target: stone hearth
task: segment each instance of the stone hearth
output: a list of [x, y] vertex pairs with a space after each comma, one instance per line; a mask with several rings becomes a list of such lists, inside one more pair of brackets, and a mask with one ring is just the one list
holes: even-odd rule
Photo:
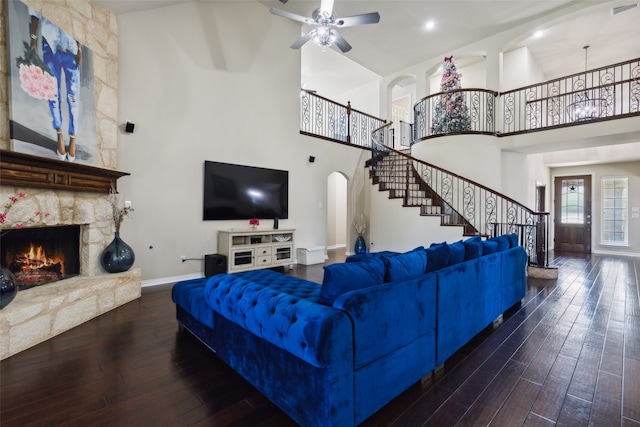
[[19, 292], [14, 300], [0, 312], [0, 360], [47, 340], [52, 337], [68, 330], [121, 305], [139, 298], [141, 294], [141, 269], [133, 269], [127, 272], [115, 274], [103, 274], [91, 277], [79, 276]]

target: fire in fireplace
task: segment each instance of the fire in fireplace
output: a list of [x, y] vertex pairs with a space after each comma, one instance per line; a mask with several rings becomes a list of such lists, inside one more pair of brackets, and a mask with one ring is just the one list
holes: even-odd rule
[[17, 286], [22, 290], [79, 275], [80, 259], [80, 225], [71, 226], [15, 229], [7, 231], [0, 237], [0, 262], [15, 274]]

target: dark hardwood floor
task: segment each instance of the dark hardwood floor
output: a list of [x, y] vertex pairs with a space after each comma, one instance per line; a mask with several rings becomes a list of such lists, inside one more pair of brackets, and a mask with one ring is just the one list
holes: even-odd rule
[[[529, 279], [526, 300], [473, 340], [425, 383], [417, 383], [365, 422], [365, 426], [448, 426], [459, 425], [534, 426], [570, 425], [581, 426], [640, 426], [640, 313], [639, 294], [640, 258], [555, 254], [553, 263], [559, 267], [559, 280]], [[296, 424], [187, 332], [179, 330], [170, 296], [170, 284], [143, 289], [142, 297], [32, 348], [0, 362], [0, 423], [4, 426], [30, 425], [37, 426], [284, 426]], [[286, 273], [322, 282], [322, 265], [299, 266]], [[343, 259], [343, 254], [334, 252], [331, 261]]]

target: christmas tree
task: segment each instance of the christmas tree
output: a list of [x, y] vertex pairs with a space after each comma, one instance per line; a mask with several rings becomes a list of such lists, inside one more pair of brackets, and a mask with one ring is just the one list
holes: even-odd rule
[[444, 70], [440, 85], [440, 89], [443, 94], [436, 100], [434, 110], [432, 125], [430, 130], [432, 134], [437, 134], [467, 131], [471, 130], [471, 123], [463, 92], [450, 92], [461, 88], [460, 81], [460, 76], [453, 61], [453, 56], [444, 58]]

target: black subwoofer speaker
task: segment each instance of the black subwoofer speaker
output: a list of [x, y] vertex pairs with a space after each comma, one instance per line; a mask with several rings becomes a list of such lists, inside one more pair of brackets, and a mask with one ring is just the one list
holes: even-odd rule
[[210, 277], [217, 274], [226, 273], [227, 269], [227, 258], [225, 255], [215, 254], [206, 254], [205, 257], [205, 276]]

